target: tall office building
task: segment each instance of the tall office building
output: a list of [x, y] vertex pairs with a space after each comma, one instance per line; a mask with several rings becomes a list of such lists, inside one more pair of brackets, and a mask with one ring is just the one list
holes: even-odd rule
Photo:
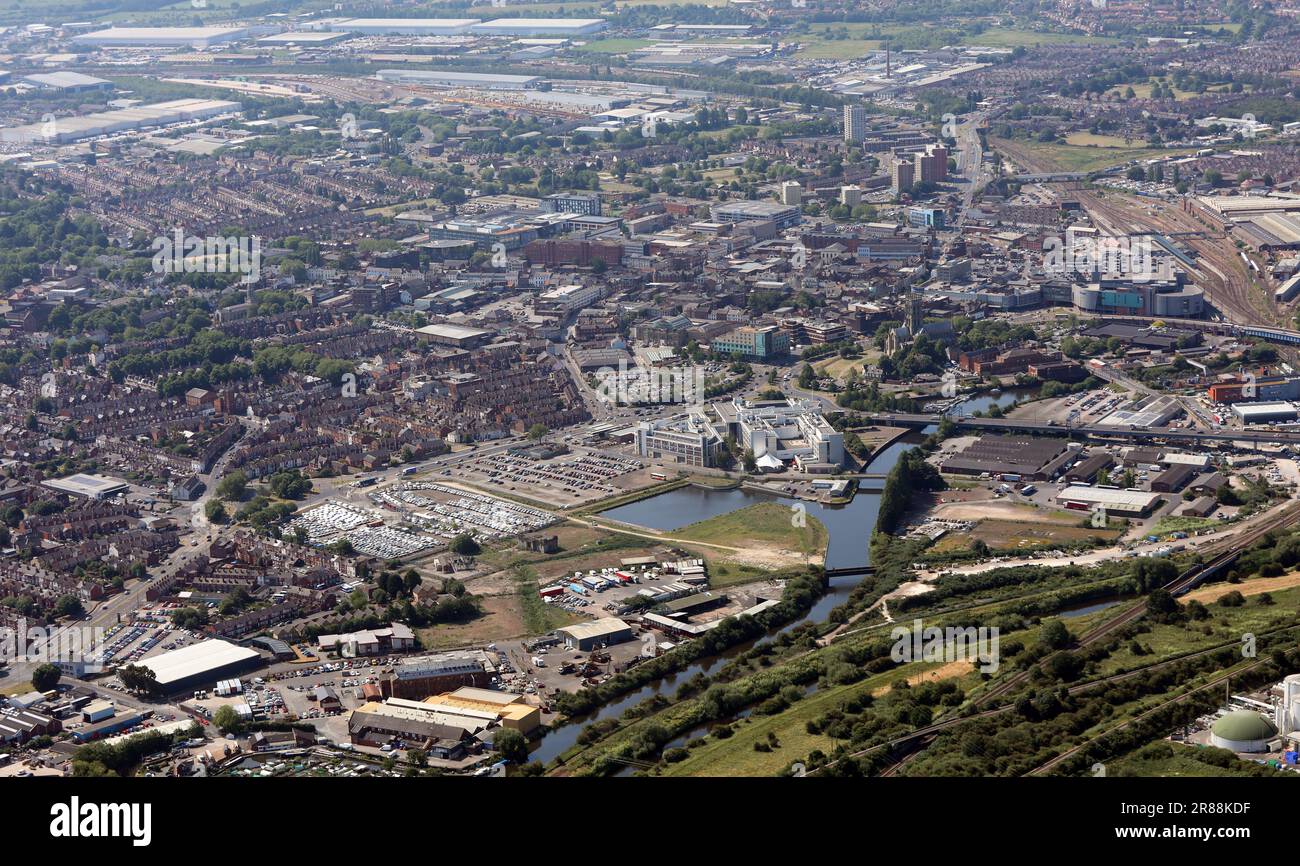
[[799, 183], [795, 182], [783, 182], [780, 188], [780, 197], [782, 204], [792, 206], [800, 206], [802, 195], [802, 189]]
[[864, 106], [854, 104], [844, 105], [843, 115], [844, 141], [851, 143], [860, 142], [865, 139], [867, 130], [866, 113]]

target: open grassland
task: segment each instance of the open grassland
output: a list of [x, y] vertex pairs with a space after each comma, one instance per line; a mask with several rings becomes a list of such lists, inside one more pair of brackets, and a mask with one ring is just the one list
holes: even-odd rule
[[990, 519], [982, 520], [969, 532], [952, 532], [940, 539], [931, 550], [937, 554], [956, 552], [967, 549], [975, 540], [982, 540], [993, 550], [1006, 551], [1027, 550], [1039, 547], [1080, 543], [1096, 537], [1109, 542], [1118, 539], [1123, 531], [1116, 529], [1102, 529], [1079, 525], [1079, 520], [1059, 523], [1040, 522], [1036, 523]]
[[820, 558], [826, 547], [828, 534], [823, 524], [805, 512], [797, 512], [778, 503], [759, 503], [683, 527], [668, 534], [669, 537], [686, 541], [698, 541], [744, 549], [768, 547]]
[[[1057, 142], [1049, 143], [1025, 140], [1015, 140], [1013, 147], [1025, 149], [1035, 159], [1060, 171], [1079, 172], [1097, 171], [1137, 159], [1148, 159], [1165, 156], [1170, 157], [1185, 155], [1191, 151], [1171, 150], [1141, 146], [1133, 147], [1115, 147], [1079, 146]], [[1001, 144], [1001, 139], [993, 138], [990, 143], [995, 149]]]

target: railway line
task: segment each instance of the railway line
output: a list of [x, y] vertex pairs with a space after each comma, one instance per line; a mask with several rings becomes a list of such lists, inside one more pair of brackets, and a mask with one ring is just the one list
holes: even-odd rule
[[[1141, 204], [1131, 203], [1123, 196], [1106, 197], [1093, 190], [1082, 189], [1073, 194], [1101, 229], [1113, 235], [1141, 234], [1154, 230], [1168, 237], [1178, 237], [1197, 254], [1196, 272], [1199, 278], [1197, 282], [1217, 308], [1238, 324], [1276, 326], [1279, 320], [1269, 298], [1252, 288], [1252, 281], [1235, 248], [1223, 235], [1207, 235], [1207, 229], [1195, 217], [1154, 198]], [[996, 146], [1026, 171], [1049, 172], [1055, 168], [1012, 141], [999, 140]]]
[[[1209, 560], [1190, 567], [1160, 587], [1175, 596], [1184, 594], [1232, 564], [1243, 550], [1273, 530], [1294, 524], [1300, 503], [1293, 503], [1279, 509], [1248, 532], [1223, 540], [1224, 547]], [[863, 757], [881, 750], [905, 748], [905, 752], [879, 775], [893, 777], [903, 765], [912, 760], [935, 740], [940, 733], [970, 720], [997, 715], [1012, 709], [1013, 704], [1004, 703], [977, 712], [939, 721], [888, 741], [846, 756], [850, 759]], [[1143, 616], [1146, 610], [1146, 601], [1138, 601], [1086, 632], [1076, 640], [1074, 650], [1086, 648], [1115, 633]], [[1065, 650], [1049, 653], [1033, 665], [1007, 678], [969, 702], [967, 708], [981, 708], [1014, 692], [1028, 681], [1034, 671]], [[1227, 645], [1219, 645], [1193, 654], [1166, 660], [1141, 668], [1073, 687], [1069, 691], [1073, 693], [1125, 679], [1191, 658], [1219, 651]], [[1295, 627], [1289, 626], [1262, 633], [1267, 634]], [[823, 766], [831, 766], [846, 758], [840, 758]]]

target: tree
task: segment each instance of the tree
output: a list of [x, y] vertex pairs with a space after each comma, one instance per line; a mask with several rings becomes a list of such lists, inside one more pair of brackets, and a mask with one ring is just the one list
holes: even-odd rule
[[213, 723], [218, 729], [224, 733], [228, 733], [235, 732], [240, 726], [240, 717], [231, 705], [227, 704], [218, 708], [214, 714], [212, 719]]
[[218, 524], [226, 523], [228, 516], [222, 501], [216, 499], [212, 499], [207, 502], [204, 507], [204, 513], [208, 521]]
[[1070, 644], [1071, 638], [1069, 630], [1061, 620], [1056, 618], [1051, 618], [1044, 622], [1040, 631], [1040, 642], [1045, 646], [1051, 649], [1060, 649]]
[[469, 533], [461, 533], [454, 538], [450, 544], [451, 551], [459, 555], [470, 556], [478, 555], [481, 551], [481, 547], [477, 541]]
[[545, 436], [549, 431], [547, 427], [540, 423], [536, 423], [529, 428], [527, 435], [530, 440], [539, 440]]
[[76, 595], [67, 594], [59, 597], [55, 604], [54, 611], [56, 617], [72, 617], [79, 618], [85, 614], [85, 609], [80, 599]]
[[151, 669], [139, 665], [129, 664], [118, 670], [117, 674], [119, 679], [127, 690], [151, 696], [161, 695], [161, 688], [157, 681], [156, 676]]
[[528, 746], [527, 741], [523, 734], [512, 728], [503, 728], [496, 733], [494, 740], [495, 749], [503, 759], [520, 765], [526, 761], [528, 753]]
[[228, 501], [241, 501], [246, 494], [248, 481], [246, 474], [241, 470], [236, 471], [224, 477], [218, 485], [216, 491], [217, 495], [221, 498]]
[[33, 670], [31, 677], [31, 684], [36, 691], [45, 692], [55, 688], [61, 678], [62, 672], [60, 668], [50, 663], [43, 663]]

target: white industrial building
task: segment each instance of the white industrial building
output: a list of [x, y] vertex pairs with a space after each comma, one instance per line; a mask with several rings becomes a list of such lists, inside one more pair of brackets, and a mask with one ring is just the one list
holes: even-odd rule
[[1244, 424], [1264, 424], [1274, 421], [1295, 421], [1300, 415], [1294, 403], [1283, 401], [1236, 403], [1232, 405], [1231, 412]]
[[472, 25], [471, 32], [481, 35], [512, 36], [526, 37], [533, 36], [573, 36], [593, 34], [605, 29], [608, 23], [603, 19], [519, 18], [503, 18]]
[[44, 122], [15, 127], [0, 128], [0, 142], [24, 144], [42, 143], [63, 144], [116, 133], [205, 119], [239, 112], [242, 107], [239, 102], [223, 100], [197, 99], [182, 99], [80, 116], [57, 118], [49, 123]]
[[72, 37], [71, 42], [75, 44], [110, 48], [115, 47], [203, 47], [234, 42], [244, 37], [247, 31], [244, 27], [112, 27]]
[[440, 87], [453, 87], [495, 90], [520, 90], [536, 88], [542, 79], [536, 76], [501, 74], [476, 73], [442, 70], [424, 70], [384, 69], [376, 72], [375, 77], [385, 82]]
[[347, 18], [330, 21], [325, 25], [328, 29], [334, 31], [342, 31], [362, 35], [451, 36], [466, 34], [472, 27], [481, 23], [480, 19], [422, 18]]
[[208, 640], [142, 660], [139, 664], [153, 672], [160, 687], [165, 694], [187, 691], [200, 686], [208, 686], [259, 665], [262, 659], [257, 651], [222, 640]]
[[1148, 515], [1163, 499], [1159, 494], [1147, 492], [1106, 487], [1094, 487], [1078, 484], [1072, 484], [1062, 489], [1057, 496], [1057, 500], [1063, 507], [1078, 510], [1090, 510], [1100, 507], [1109, 515], [1128, 517]]

